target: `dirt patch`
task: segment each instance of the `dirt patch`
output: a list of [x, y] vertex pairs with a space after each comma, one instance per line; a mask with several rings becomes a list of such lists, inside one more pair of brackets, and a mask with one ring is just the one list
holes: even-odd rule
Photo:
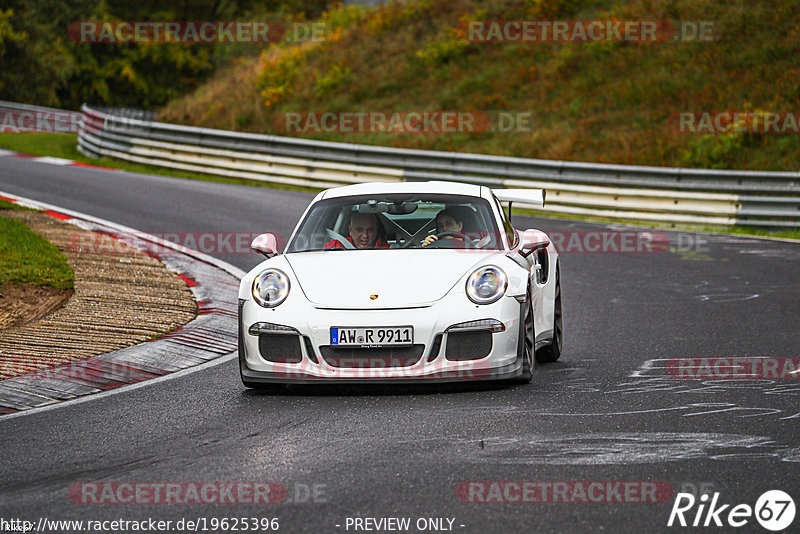
[[23, 325], [40, 318], [62, 307], [73, 294], [72, 290], [36, 286], [29, 284], [0, 284], [0, 331], [13, 326]]
[[87, 232], [78, 227], [58, 220], [42, 212], [8, 210], [2, 215], [23, 221], [34, 231], [55, 245], [65, 256], [75, 275], [74, 292], [63, 307], [41, 317], [16, 326], [0, 328], [0, 380], [45, 368], [95, 356], [153, 339], [184, 325], [197, 316], [197, 305], [187, 285], [177, 274], [170, 271], [157, 259], [128, 247], [120, 247], [111, 253], [107, 250], [86, 250], [75, 246], [76, 238]]

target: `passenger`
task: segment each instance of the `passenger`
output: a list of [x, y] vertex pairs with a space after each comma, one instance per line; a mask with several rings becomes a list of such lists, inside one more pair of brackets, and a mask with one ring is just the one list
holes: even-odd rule
[[[436, 216], [436, 234], [440, 234], [446, 232], [453, 232], [461, 235], [464, 225], [464, 220], [462, 215], [457, 207], [449, 207], [440, 211]], [[436, 235], [432, 234], [423, 239], [422, 246], [424, 247], [439, 239]], [[444, 239], [451, 239], [455, 236], [450, 235], [442, 237]]]
[[[358, 249], [389, 248], [389, 244], [382, 239], [379, 234], [379, 224], [376, 214], [362, 213], [355, 212], [351, 216], [349, 227], [349, 232], [350, 236], [345, 239], [351, 243]], [[347, 247], [338, 240], [334, 239], [324, 244], [323, 248], [328, 249], [342, 249]]]

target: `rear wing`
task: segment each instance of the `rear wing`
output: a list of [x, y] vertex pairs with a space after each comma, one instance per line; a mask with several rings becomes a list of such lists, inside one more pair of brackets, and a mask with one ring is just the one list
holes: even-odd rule
[[506, 202], [518, 202], [537, 205], [544, 206], [545, 202], [546, 191], [543, 189], [492, 189], [493, 194], [501, 201]]

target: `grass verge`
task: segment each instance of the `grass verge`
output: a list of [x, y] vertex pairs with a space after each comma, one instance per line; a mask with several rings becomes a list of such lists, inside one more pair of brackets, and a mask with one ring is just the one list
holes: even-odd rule
[[[4, 217], [0, 210], [0, 285], [7, 283], [25, 283], [40, 286], [49, 286], [59, 289], [73, 289], [74, 273], [67, 263], [66, 259], [55, 246], [31, 230], [22, 222]], [[0, 209], [4, 208], [8, 203], [0, 201]]]

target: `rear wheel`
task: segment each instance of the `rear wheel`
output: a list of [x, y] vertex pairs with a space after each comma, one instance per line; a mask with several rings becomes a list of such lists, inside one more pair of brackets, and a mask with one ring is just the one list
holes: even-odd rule
[[526, 384], [531, 382], [536, 361], [534, 357], [535, 330], [534, 325], [534, 318], [531, 295], [529, 291], [524, 304], [524, 310], [522, 314], [520, 329], [520, 337], [518, 345], [518, 359], [522, 358], [522, 374], [513, 380], [515, 383]]
[[558, 360], [561, 354], [563, 338], [563, 320], [560, 281], [560, 266], [556, 265], [555, 290], [554, 317], [553, 338], [550, 344], [536, 351], [536, 360], [541, 363], [554, 362]]

